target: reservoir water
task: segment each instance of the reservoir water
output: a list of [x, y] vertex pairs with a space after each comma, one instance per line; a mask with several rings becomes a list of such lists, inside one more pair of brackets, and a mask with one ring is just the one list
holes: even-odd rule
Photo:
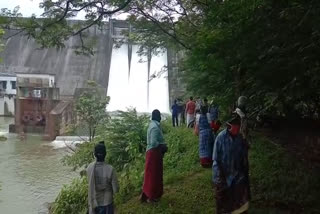
[[51, 142], [43, 141], [41, 135], [27, 135], [26, 139], [22, 141], [14, 134], [8, 134], [8, 128], [9, 124], [14, 122], [14, 118], [6, 118], [0, 117], [0, 134], [5, 136], [9, 139], [6, 141], [0, 141], [0, 182], [1, 186], [0, 195], [0, 214], [43, 214], [47, 213], [48, 202], [53, 202], [55, 198], [64, 184], [69, 184], [74, 176], [75, 178], [78, 173], [72, 171], [70, 167], [63, 166], [61, 159], [67, 152], [65, 148], [55, 148]]

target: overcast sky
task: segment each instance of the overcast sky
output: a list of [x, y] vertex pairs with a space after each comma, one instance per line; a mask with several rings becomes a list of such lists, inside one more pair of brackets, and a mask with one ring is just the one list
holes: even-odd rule
[[[29, 17], [33, 14], [34, 14], [38, 17], [40, 17], [43, 11], [39, 7], [40, 2], [44, 1], [42, 0], [0, 0], [0, 8], [7, 8], [13, 10], [15, 6], [20, 6], [20, 10], [19, 8], [20, 14], [21, 12], [24, 17]], [[80, 12], [76, 18], [77, 19], [85, 19], [85, 14], [84, 12]], [[113, 18], [122, 19], [126, 19], [127, 15], [125, 14], [120, 14], [116, 16]]]
[[19, 11], [26, 17], [30, 16], [33, 14], [34, 14], [38, 17], [41, 15], [42, 11], [39, 7], [39, 3], [43, 1], [41, 0], [0, 0], [0, 8], [7, 8], [12, 10], [15, 6], [20, 6], [20, 10]]
[[[17, 6], [19, 6], [20, 7], [19, 12], [25, 17], [29, 17], [33, 14], [34, 14], [38, 17], [40, 17], [43, 12], [44, 11], [40, 8], [39, 7], [40, 2], [44, 1], [42, 0], [0, 0], [0, 8], [7, 8], [12, 10]], [[80, 12], [76, 18], [77, 19], [84, 19], [85, 15], [85, 13], [84, 12]]]

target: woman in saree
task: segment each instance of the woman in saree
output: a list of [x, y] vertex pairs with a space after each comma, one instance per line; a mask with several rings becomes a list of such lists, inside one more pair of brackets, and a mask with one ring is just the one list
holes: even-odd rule
[[199, 148], [200, 164], [205, 168], [210, 168], [212, 165], [212, 156], [214, 141], [214, 136], [212, 132], [212, 130], [208, 121], [207, 114], [207, 110], [206, 106], [202, 106], [201, 109], [201, 115], [200, 115], [198, 128], [199, 130]]

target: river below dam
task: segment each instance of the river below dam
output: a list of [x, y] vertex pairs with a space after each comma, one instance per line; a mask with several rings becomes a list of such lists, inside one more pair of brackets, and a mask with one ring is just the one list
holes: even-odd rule
[[0, 141], [0, 183], [1, 187], [0, 194], [0, 214], [44, 214], [48, 213], [48, 203], [53, 202], [63, 185], [71, 182], [72, 178], [77, 176], [78, 173], [72, 171], [70, 167], [63, 166], [61, 159], [68, 151], [64, 148], [55, 148], [51, 142], [46, 141], [42, 141], [42, 136], [38, 135], [27, 135], [26, 139], [22, 141], [14, 134], [8, 134], [8, 128], [9, 124], [14, 122], [14, 118], [8, 118], [0, 117], [0, 135], [6, 136], [9, 140], [5, 141]]

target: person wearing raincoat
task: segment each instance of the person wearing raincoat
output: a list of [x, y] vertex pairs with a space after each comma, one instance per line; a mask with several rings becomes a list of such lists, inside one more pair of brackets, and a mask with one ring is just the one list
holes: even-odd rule
[[240, 131], [241, 120], [236, 116], [227, 122], [227, 128], [220, 132], [215, 141], [213, 153], [213, 163], [212, 167], [213, 173], [213, 183], [215, 187], [216, 203], [216, 214], [244, 214], [248, 212], [250, 196], [249, 174], [248, 151], [248, 147]]

